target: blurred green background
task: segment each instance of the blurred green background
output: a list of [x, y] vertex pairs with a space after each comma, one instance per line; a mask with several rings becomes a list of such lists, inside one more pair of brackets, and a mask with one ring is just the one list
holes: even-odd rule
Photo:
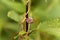
[[[29, 40], [60, 40], [60, 0], [31, 0], [31, 7], [30, 14], [31, 12], [35, 22], [31, 24], [31, 30], [34, 30], [32, 29], [37, 28], [37, 30], [33, 31], [29, 36]], [[14, 33], [18, 32], [18, 27], [19, 27], [18, 23], [22, 16], [25, 11], [25, 0], [0, 0], [0, 40], [10, 40], [11, 37], [13, 37]]]

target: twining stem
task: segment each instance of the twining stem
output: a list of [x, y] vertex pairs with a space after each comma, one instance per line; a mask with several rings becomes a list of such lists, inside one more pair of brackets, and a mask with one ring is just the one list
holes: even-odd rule
[[[26, 20], [28, 18], [28, 11], [29, 9], [28, 8], [30, 8], [28, 7], [28, 2], [27, 2], [27, 4], [26, 4]], [[28, 31], [28, 23], [26, 22], [26, 33]], [[28, 1], [28, 0], [27, 0]]]
[[26, 20], [26, 19], [30, 18], [28, 16], [29, 11], [29, 7], [30, 3], [29, 5], [29, 0], [26, 0], [26, 13], [25, 18], [26, 18], [24, 24], [26, 25], [23, 25], [23, 29], [26, 33], [27, 34], [23, 36], [22, 34], [18, 39], [19, 40], [28, 40], [28, 34], [29, 28], [29, 24]]

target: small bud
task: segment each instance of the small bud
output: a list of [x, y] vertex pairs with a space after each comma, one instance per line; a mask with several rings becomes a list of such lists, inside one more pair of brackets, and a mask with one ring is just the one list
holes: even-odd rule
[[29, 17], [29, 18], [26, 19], [27, 23], [32, 23], [33, 21], [33, 19]]

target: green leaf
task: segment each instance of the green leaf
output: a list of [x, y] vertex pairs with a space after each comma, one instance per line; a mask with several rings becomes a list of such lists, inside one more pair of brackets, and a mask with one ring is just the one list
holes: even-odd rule
[[7, 0], [1, 0], [2, 3], [6, 5], [11, 9], [18, 12], [23, 13], [25, 10], [25, 6], [21, 3], [11, 1]]
[[[55, 18], [60, 18], [60, 11], [59, 10], [60, 10], [60, 3], [59, 3], [59, 0], [48, 0], [46, 4], [44, 0], [40, 0], [40, 1], [39, 0], [36, 0], [40, 2], [39, 4], [41, 4], [41, 5], [37, 5], [37, 7], [34, 8], [34, 10], [32, 10], [32, 13], [34, 18], [35, 17], [37, 19], [42, 22], [42, 21], [47, 21], [47, 20], [55, 19]], [[32, 8], [33, 9], [33, 8]]]
[[26, 32], [23, 30], [19, 32], [19, 35], [24, 35]]
[[39, 24], [38, 26], [38, 30], [42, 31], [40, 32], [45, 32], [51, 35], [53, 35], [58, 38], [60, 38], [60, 19], [56, 19], [52, 20], [45, 22]]
[[8, 17], [12, 19], [17, 22], [19, 22], [19, 21], [21, 17], [21, 16], [17, 14], [17, 13], [13, 11], [9, 11], [8, 13]]

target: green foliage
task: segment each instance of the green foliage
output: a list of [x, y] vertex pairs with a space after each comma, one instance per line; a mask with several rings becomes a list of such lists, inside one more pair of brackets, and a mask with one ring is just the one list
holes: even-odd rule
[[[33, 32], [29, 35], [28, 39], [31, 40], [60, 40], [60, 0], [31, 0], [31, 8], [30, 12], [32, 12], [32, 16], [35, 20], [36, 19], [31, 25], [31, 29], [29, 29]], [[18, 23], [20, 19], [21, 19], [22, 15], [25, 11], [25, 3], [24, 5], [25, 1], [24, 0], [20, 0], [22, 1], [18, 0], [19, 1], [14, 0], [0, 0], [0, 39], [3, 40], [9, 40], [10, 38], [14, 33], [14, 32], [18, 32], [18, 26], [19, 28]], [[38, 23], [35, 22], [38, 21]], [[35, 26], [35, 24], [36, 24], [36, 25]], [[24, 32], [23, 31], [23, 33], [24, 33]]]
[[9, 11], [8, 13], [8, 17], [9, 17], [14, 20], [14, 21], [19, 22], [19, 21], [21, 17], [21, 16], [16, 13], [13, 11]]

